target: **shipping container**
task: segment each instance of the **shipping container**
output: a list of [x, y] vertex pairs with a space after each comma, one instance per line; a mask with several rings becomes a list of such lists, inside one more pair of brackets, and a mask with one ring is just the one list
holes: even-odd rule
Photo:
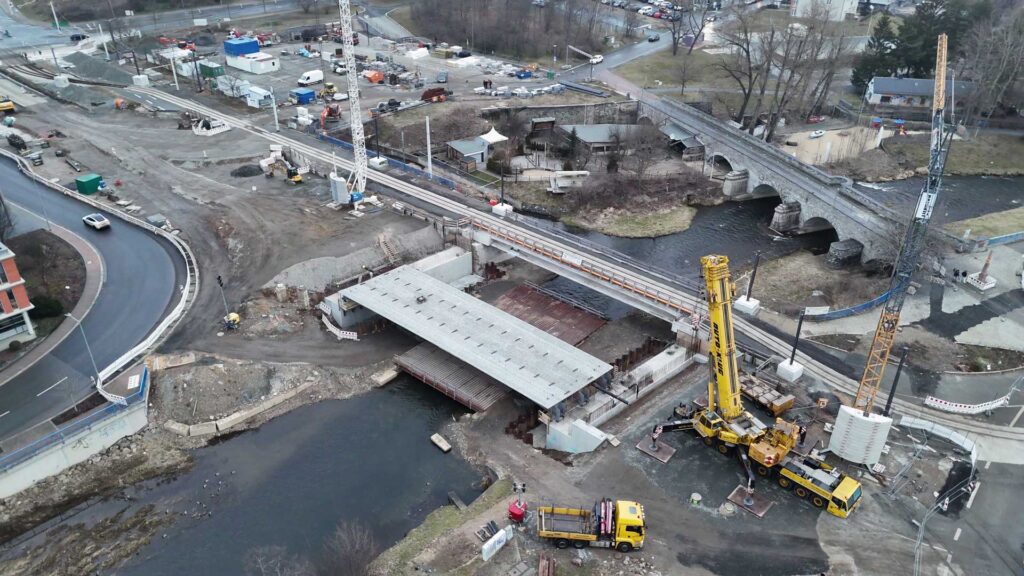
[[205, 78], [216, 78], [224, 75], [225, 73], [224, 67], [215, 62], [205, 60], [199, 62], [200, 73]]
[[102, 178], [99, 174], [91, 173], [79, 177], [75, 179], [76, 189], [79, 193], [86, 195], [90, 195], [95, 193], [99, 190]]
[[224, 51], [227, 56], [240, 56], [259, 52], [259, 41], [255, 38], [247, 38], [231, 38], [224, 41]]
[[312, 103], [316, 98], [316, 93], [313, 89], [305, 88], [297, 88], [292, 90], [291, 90], [289, 99], [294, 103], [298, 105], [302, 105]]

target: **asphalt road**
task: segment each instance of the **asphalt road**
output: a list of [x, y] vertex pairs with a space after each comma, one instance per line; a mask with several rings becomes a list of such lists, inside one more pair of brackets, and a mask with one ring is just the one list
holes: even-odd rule
[[[0, 161], [0, 180], [5, 184], [2, 191], [6, 200], [39, 215], [46, 214], [52, 221], [82, 236], [93, 245], [103, 258], [105, 278], [98, 298], [82, 324], [97, 364], [101, 370], [145, 338], [174, 305], [185, 276], [185, 266], [176, 249], [166, 240], [112, 217], [112, 228], [98, 232], [84, 226], [80, 217], [93, 211], [86, 205], [52, 191], [22, 176], [12, 161]], [[49, 354], [27, 370], [0, 387], [0, 438], [4, 438], [57, 414], [91, 392], [93, 370], [81, 331], [77, 329]], [[27, 211], [15, 209], [15, 218], [33, 218]]]

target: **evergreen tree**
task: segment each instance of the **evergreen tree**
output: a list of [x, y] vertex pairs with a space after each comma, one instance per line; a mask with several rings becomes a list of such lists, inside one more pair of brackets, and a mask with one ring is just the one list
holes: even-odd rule
[[877, 20], [865, 50], [858, 60], [853, 70], [851, 81], [854, 86], [863, 91], [874, 76], [890, 76], [896, 72], [899, 64], [896, 52], [899, 40], [891, 19], [886, 13]]

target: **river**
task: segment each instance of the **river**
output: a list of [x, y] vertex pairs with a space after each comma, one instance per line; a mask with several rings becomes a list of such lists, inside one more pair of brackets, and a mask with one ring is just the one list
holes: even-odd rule
[[[309, 404], [228, 440], [196, 451], [194, 469], [172, 480], [147, 482], [126, 491], [136, 507], [154, 503], [159, 512], [171, 511], [178, 518], [117, 573], [126, 575], [241, 574], [247, 550], [267, 546], [285, 546], [290, 553], [315, 559], [325, 538], [340, 521], [358, 522], [371, 530], [383, 550], [401, 538], [431, 511], [448, 502], [447, 491], [455, 491], [466, 503], [478, 496], [481, 474], [454, 453], [443, 454], [430, 443], [429, 436], [466, 410], [460, 405], [405, 375], [388, 386], [350, 399]], [[88, 516], [102, 516], [123, 508], [124, 503], [116, 499], [97, 506]], [[204, 517], [192, 519], [197, 512]]]

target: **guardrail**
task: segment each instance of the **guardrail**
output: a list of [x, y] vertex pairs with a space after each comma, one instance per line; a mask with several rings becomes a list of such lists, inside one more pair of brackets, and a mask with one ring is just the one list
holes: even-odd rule
[[961, 414], [969, 414], [973, 415], [980, 414], [993, 409], [1005, 406], [1009, 403], [1010, 393], [1000, 398], [987, 402], [979, 404], [968, 404], [952, 402], [931, 396], [927, 396], [924, 402], [925, 405], [942, 411]]
[[98, 209], [104, 210], [118, 218], [162, 237], [178, 250], [186, 264], [186, 279], [181, 298], [173, 310], [163, 320], [144, 340], [100, 371], [96, 387], [98, 392], [111, 402], [125, 406], [128, 399], [108, 392], [102, 388], [102, 383], [128, 367], [133, 361], [159, 343], [166, 334], [184, 315], [198, 293], [200, 285], [200, 280], [194, 255], [188, 243], [174, 235], [149, 223], [73, 191], [61, 185], [42, 178], [32, 170], [24, 159], [6, 150], [0, 149], [1, 153], [14, 160], [22, 173], [39, 183], [57, 192]]
[[31, 458], [43, 450], [57, 444], [83, 430], [87, 430], [111, 416], [125, 410], [131, 405], [144, 400], [149, 389], [149, 372], [147, 368], [137, 392], [124, 398], [125, 403], [112, 403], [80, 419], [71, 421], [68, 425], [58, 428], [54, 431], [26, 445], [0, 457], [0, 472], [5, 471]]

